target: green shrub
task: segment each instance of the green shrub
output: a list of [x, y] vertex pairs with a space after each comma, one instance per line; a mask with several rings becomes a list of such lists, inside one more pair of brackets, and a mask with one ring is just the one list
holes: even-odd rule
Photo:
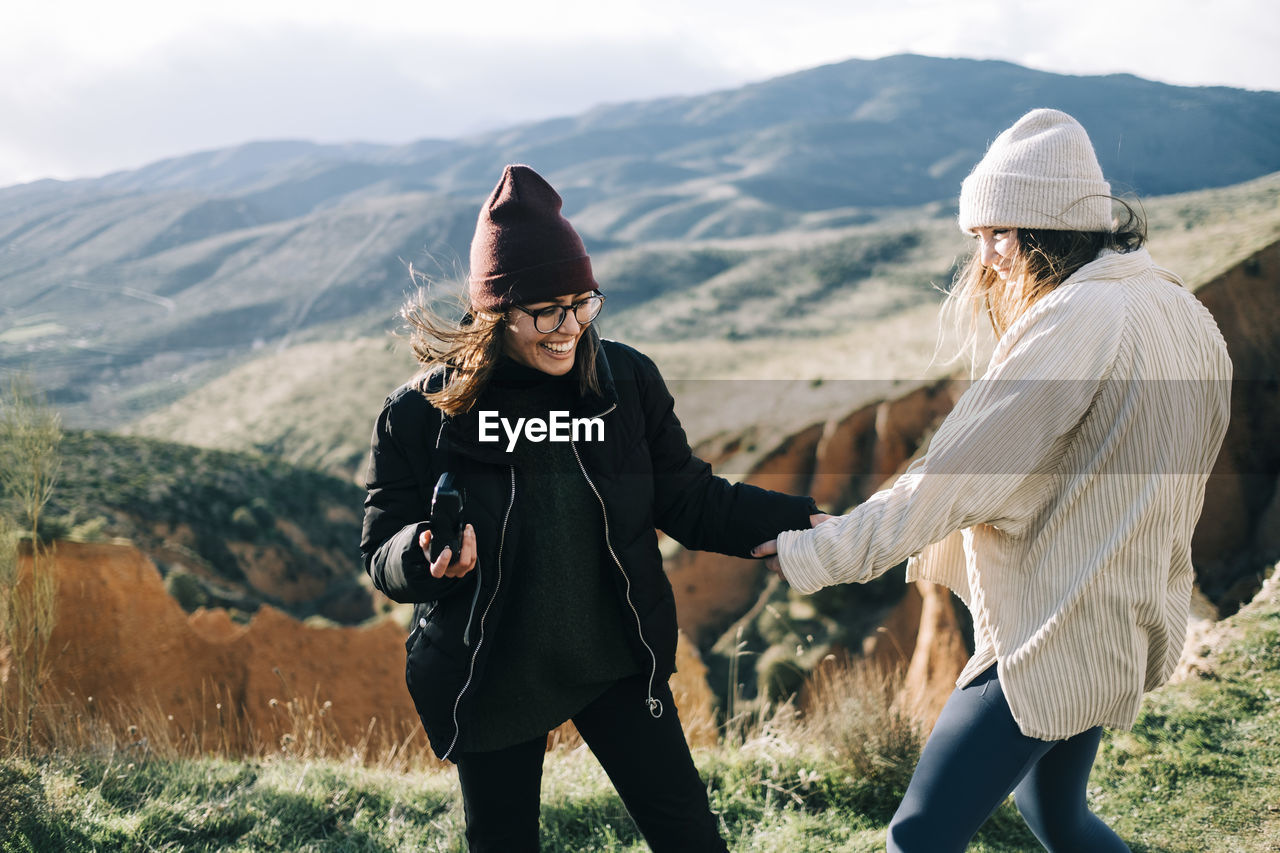
[[166, 591], [179, 603], [183, 610], [189, 613], [201, 607], [208, 605], [209, 599], [205, 589], [198, 579], [186, 571], [179, 569], [169, 571], [164, 583]]

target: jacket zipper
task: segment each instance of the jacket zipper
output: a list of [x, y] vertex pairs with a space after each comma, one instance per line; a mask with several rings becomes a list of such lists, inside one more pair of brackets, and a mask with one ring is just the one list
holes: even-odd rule
[[[511, 484], [509, 503], [505, 513], [500, 537], [497, 561], [497, 575], [493, 591], [481, 615], [479, 626], [479, 637], [472, 654], [467, 678], [455, 700], [452, 717], [455, 728], [455, 734], [448, 748], [441, 759], [446, 761], [454, 749], [460, 736], [460, 724], [458, 718], [458, 712], [462, 698], [474, 679], [476, 662], [484, 641], [484, 628], [487, 615], [497, 596], [502, 578], [501, 563], [505, 538], [516, 491], [515, 468], [510, 466]], [[465, 643], [471, 627], [471, 620], [474, 616], [474, 608], [479, 592], [479, 577], [477, 577], [477, 590], [464, 638]]]
[[477, 574], [476, 581], [476, 587], [470, 609], [468, 620], [465, 627], [463, 637], [463, 643], [465, 647], [471, 647], [471, 631], [481, 590], [481, 583], [482, 579], [481, 568], [478, 561], [475, 570]]
[[[576, 443], [571, 441], [570, 443], [581, 471], [600, 504], [604, 521], [606, 545], [611, 557], [624, 578], [625, 584], [625, 599], [636, 621], [638, 637], [651, 657], [651, 672], [648, 683], [648, 694], [645, 701], [650, 714], [654, 719], [661, 718], [663, 711], [662, 703], [652, 695], [657, 668], [656, 655], [644, 636], [642, 623], [631, 597], [631, 579], [613, 548], [610, 537], [607, 509], [599, 492], [589, 475], [577, 450]], [[601, 414], [607, 414], [612, 408]]]

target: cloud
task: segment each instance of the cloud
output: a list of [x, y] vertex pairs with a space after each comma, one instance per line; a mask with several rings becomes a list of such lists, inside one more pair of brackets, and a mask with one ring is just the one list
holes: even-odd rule
[[47, 175], [83, 176], [144, 164], [167, 156], [263, 139], [394, 142], [461, 135], [480, 129], [583, 111], [594, 104], [707, 91], [854, 57], [873, 58], [899, 52], [1002, 59], [1057, 73], [1088, 74], [1123, 72], [1182, 85], [1226, 85], [1280, 90], [1280, 64], [1274, 59], [1280, 24], [1269, 0], [1222, 0], [1207, 8], [1201, 0], [1091, 0], [1013, 5], [1004, 0], [858, 0], [697, 0], [652, 0], [644, 4], [603, 4], [581, 0], [558, 0], [554, 14], [526, 0], [424, 6], [408, 0], [227, 0], [218, 4], [177, 4], [160, 0], [122, 0], [109, 4], [49, 0], [0, 8], [0, 185]]
[[389, 37], [355, 39], [348, 33], [326, 29], [278, 28], [270, 31], [224, 30], [189, 36], [131, 62], [90, 74], [45, 77], [37, 93], [30, 88], [0, 88], [0, 113], [7, 117], [0, 153], [10, 153], [0, 164], [0, 184], [40, 174], [85, 175], [141, 165], [166, 156], [262, 139], [296, 138], [318, 141], [404, 142], [421, 138], [458, 136], [481, 129], [555, 115], [572, 115], [599, 103], [709, 90], [739, 82], [737, 77], [674, 42], [646, 40], [522, 41]]

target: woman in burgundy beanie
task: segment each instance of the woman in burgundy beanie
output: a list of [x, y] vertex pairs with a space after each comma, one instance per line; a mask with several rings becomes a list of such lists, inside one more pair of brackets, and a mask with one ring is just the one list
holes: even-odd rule
[[[664, 573], [655, 528], [689, 547], [746, 557], [760, 539], [823, 519], [812, 500], [726, 482], [693, 454], [654, 362], [628, 346], [599, 338], [594, 324], [604, 301], [581, 238], [561, 213], [561, 196], [529, 166], [509, 165], [480, 212], [472, 245], [468, 308], [459, 322], [447, 324], [416, 300], [405, 308], [421, 373], [389, 396], [374, 426], [361, 554], [376, 587], [395, 600], [415, 603], [406, 667], [408, 687], [435, 753], [458, 764], [470, 850], [511, 852], [537, 850], [541, 769], [549, 731], [570, 719], [612, 781], [647, 842], [656, 851], [726, 850], [688, 748], [667, 681], [675, 666], [677, 627], [672, 589]], [[451, 548], [430, 559], [432, 489], [445, 472], [464, 493], [465, 529], [456, 555]]]

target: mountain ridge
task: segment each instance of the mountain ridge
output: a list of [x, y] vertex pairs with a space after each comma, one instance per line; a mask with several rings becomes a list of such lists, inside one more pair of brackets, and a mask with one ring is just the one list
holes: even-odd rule
[[[335, 159], [383, 166], [430, 165], [433, 160], [465, 148], [560, 149], [543, 164], [550, 172], [562, 167], [556, 158], [570, 158], [577, 152], [564, 148], [565, 139], [577, 130], [595, 132], [651, 126], [751, 131], [764, 115], [776, 123], [848, 118], [850, 101], [858, 102], [855, 120], [880, 123], [926, 108], [942, 114], [973, 112], [965, 124], [988, 125], [998, 131], [1033, 106], [1057, 106], [1086, 121], [1096, 141], [1130, 102], [1098, 103], [1096, 85], [1111, 84], [1118, 93], [1158, 95], [1185, 110], [1217, 108], [1246, 100], [1280, 106], [1280, 92], [1213, 86], [1181, 86], [1153, 81], [1131, 74], [1071, 75], [1033, 69], [1005, 61], [898, 54], [874, 60], [851, 59], [707, 93], [600, 104], [575, 115], [548, 118], [450, 139], [426, 138], [399, 145], [373, 142], [323, 143], [286, 139], [262, 140], [166, 158], [136, 169], [120, 170], [98, 177], [59, 181], [50, 179], [0, 188], [0, 202], [9, 191], [32, 187], [100, 185], [111, 188], [152, 189], [170, 185], [217, 187], [216, 175], [256, 177], [281, 165], [308, 168]], [[1005, 81], [1003, 75], [1012, 75], [1019, 91], [1004, 95], [1007, 106], [981, 111], [982, 96], [958, 97], [952, 77], [965, 76], [966, 85]], [[487, 190], [493, 179], [489, 169], [474, 176], [474, 182], [441, 183], [441, 189]], [[1216, 184], [1200, 184], [1195, 187], [1227, 185], [1280, 168], [1280, 164], [1270, 160], [1261, 173], [1232, 175]], [[985, 137], [960, 133], [965, 147], [984, 146], [995, 134], [989, 131]], [[648, 146], [632, 143], [607, 149], [615, 153], [652, 153]], [[1136, 186], [1139, 192], [1164, 194], [1192, 187]], [[1027, 97], [1051, 97], [1059, 103], [1035, 103]], [[1098, 144], [1100, 159], [1108, 159], [1108, 145]], [[1263, 126], [1273, 130], [1278, 122], [1272, 115]], [[212, 176], [197, 173], [200, 164], [214, 171]], [[193, 175], [189, 183], [176, 180], [180, 175]]]

